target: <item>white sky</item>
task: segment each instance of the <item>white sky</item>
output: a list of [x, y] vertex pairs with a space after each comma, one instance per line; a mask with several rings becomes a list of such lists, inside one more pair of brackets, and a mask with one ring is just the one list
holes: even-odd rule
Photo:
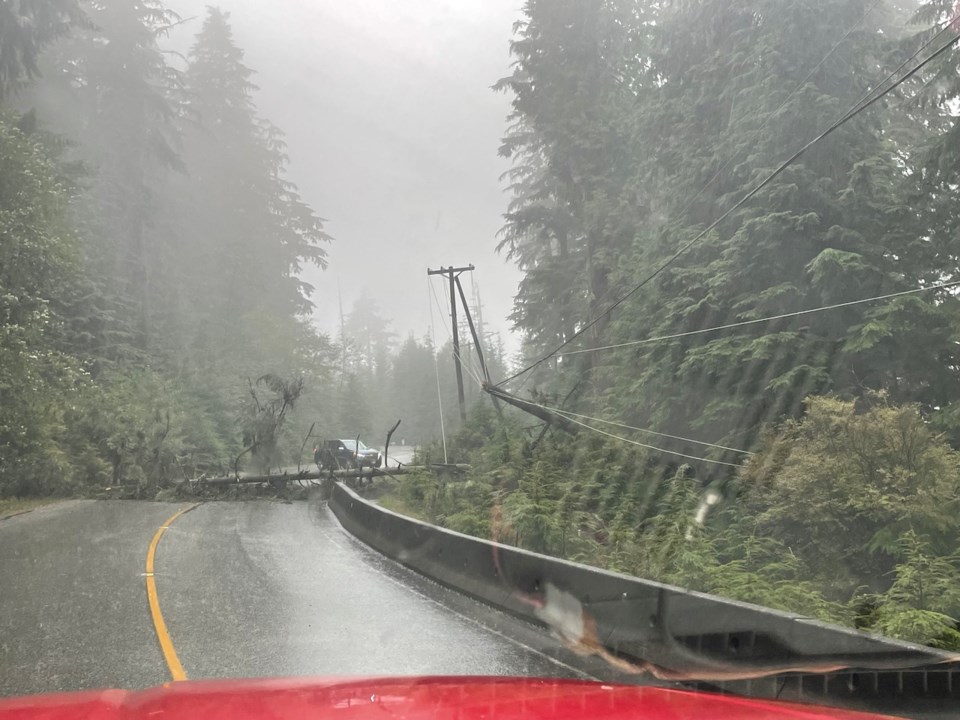
[[[426, 267], [476, 264], [474, 278], [481, 289], [488, 329], [501, 329], [511, 350], [519, 343], [505, 334], [520, 273], [494, 251], [508, 198], [498, 177], [508, 166], [496, 155], [509, 110], [509, 97], [494, 93], [489, 86], [509, 72], [511, 25], [520, 15], [521, 0], [223, 0], [217, 4], [230, 14], [236, 42], [244, 49], [246, 64], [255, 70], [260, 113], [286, 132], [291, 162], [289, 174], [304, 198], [327, 221], [326, 228], [336, 240], [329, 249], [329, 270], [307, 272], [304, 278], [315, 285], [316, 323], [328, 332], [338, 328], [337, 286], [339, 281], [346, 312], [364, 290], [375, 299], [399, 336], [426, 334], [429, 324]], [[200, 26], [207, 2], [168, 0], [168, 6], [185, 17], [196, 16], [170, 40], [177, 48], [187, 47]], [[447, 336], [438, 328], [439, 342]]]

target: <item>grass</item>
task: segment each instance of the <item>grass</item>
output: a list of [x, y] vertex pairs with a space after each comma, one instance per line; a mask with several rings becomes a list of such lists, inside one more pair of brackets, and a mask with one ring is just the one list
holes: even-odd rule
[[5, 499], [0, 499], [0, 519], [2, 519], [43, 506], [55, 503], [61, 500], [57, 498], [9, 498]]

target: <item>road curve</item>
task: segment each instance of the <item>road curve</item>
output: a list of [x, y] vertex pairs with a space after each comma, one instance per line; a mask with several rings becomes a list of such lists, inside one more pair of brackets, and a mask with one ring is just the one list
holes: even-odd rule
[[529, 626], [439, 586], [377, 554], [346, 533], [323, 502], [281, 504], [267, 501], [243, 503], [208, 503], [181, 517], [165, 534], [157, 556], [160, 605], [184, 669], [191, 679], [201, 678], [318, 675], [502, 674], [574, 677], [582, 675], [543, 653], [556, 653], [556, 642]]
[[[179, 658], [189, 679], [291, 675], [507, 674], [584, 677], [566, 662], [573, 659], [542, 631], [426, 580], [374, 552], [347, 534], [322, 502], [210, 502], [177, 519], [162, 537], [155, 559], [159, 604]], [[170, 680], [150, 617], [145, 589], [144, 570], [148, 546], [158, 527], [184, 504], [119, 501], [74, 501], [0, 522], [0, 696], [109, 687], [143, 688]]]

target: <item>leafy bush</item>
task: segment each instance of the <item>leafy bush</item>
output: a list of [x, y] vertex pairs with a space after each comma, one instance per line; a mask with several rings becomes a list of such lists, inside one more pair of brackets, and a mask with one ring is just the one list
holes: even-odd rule
[[817, 574], [830, 594], [839, 600], [863, 585], [874, 591], [883, 591], [894, 568], [898, 538], [910, 529], [930, 538], [938, 553], [954, 548], [958, 537], [957, 515], [960, 508], [960, 462], [957, 454], [927, 426], [913, 405], [892, 406], [876, 396], [870, 409], [858, 410], [854, 403], [826, 397], [809, 398], [804, 419], [786, 423], [778, 435], [768, 438], [740, 475], [742, 513], [755, 520], [759, 532], [781, 541], [813, 568], [821, 568]]

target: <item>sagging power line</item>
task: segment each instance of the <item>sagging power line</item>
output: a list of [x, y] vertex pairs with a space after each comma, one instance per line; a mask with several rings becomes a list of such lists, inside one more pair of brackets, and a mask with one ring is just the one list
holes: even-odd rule
[[[711, 459], [670, 450], [638, 441], [608, 432], [590, 425], [573, 417], [557, 414], [565, 420], [602, 435], [634, 445], [662, 453], [700, 462], [737, 468], [741, 467], [741, 464]], [[557, 413], [557, 410], [529, 401], [523, 401], [527, 404], [551, 413]]]
[[663, 438], [681, 441], [745, 455], [754, 455], [751, 451], [729, 447], [715, 443], [664, 433], [644, 428], [633, 426], [618, 422], [571, 412], [557, 408], [552, 408], [540, 405], [538, 406], [569, 418], [578, 418], [586, 421], [590, 421], [648, 434]]
[[734, 322], [718, 326], [647, 338], [599, 347], [575, 350], [558, 353], [557, 357], [625, 348], [708, 333], [768, 322], [869, 303], [940, 289], [944, 289], [960, 286], [960, 280], [944, 283], [840, 303], [755, 319]]

